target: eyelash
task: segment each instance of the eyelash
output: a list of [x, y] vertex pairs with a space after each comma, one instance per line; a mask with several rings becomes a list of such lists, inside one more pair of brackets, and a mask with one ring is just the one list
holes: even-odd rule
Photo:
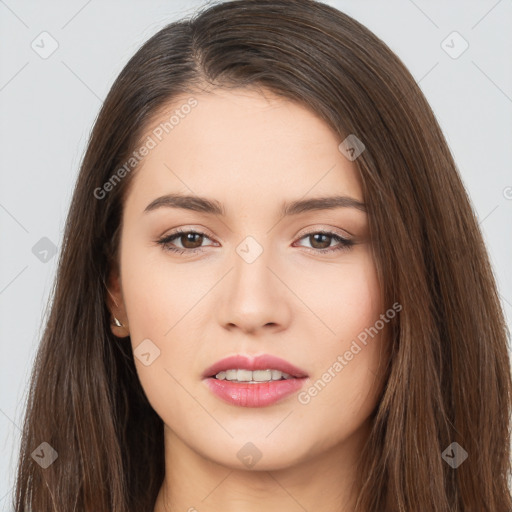
[[[175, 232], [162, 238], [157, 241], [163, 248], [164, 250], [179, 254], [194, 254], [203, 250], [202, 246], [194, 249], [183, 249], [170, 246], [170, 242], [184, 234], [192, 234], [201, 235], [209, 239], [210, 239], [207, 234], [199, 231], [177, 229]], [[317, 249], [305, 247], [304, 248], [314, 252], [322, 254], [348, 250], [356, 243], [353, 240], [347, 239], [328, 231], [319, 230], [304, 234], [299, 240], [315, 234], [319, 234], [326, 235], [330, 237], [340, 244], [338, 247], [333, 248]]]

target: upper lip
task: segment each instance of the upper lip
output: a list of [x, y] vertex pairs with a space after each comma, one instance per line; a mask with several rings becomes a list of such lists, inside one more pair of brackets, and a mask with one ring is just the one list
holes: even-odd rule
[[273, 355], [265, 354], [253, 357], [238, 354], [221, 359], [206, 369], [203, 373], [203, 378], [213, 377], [222, 371], [233, 369], [259, 370], [274, 369], [290, 375], [297, 378], [301, 378], [309, 376], [305, 371], [282, 359]]

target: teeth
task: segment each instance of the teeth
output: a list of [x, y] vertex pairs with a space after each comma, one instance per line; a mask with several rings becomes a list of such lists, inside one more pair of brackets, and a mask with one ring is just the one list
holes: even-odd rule
[[253, 377], [253, 372], [248, 370], [237, 369], [237, 374], [235, 380], [243, 382], [248, 382], [255, 379], [251, 378]]
[[[271, 370], [272, 381], [273, 380], [279, 380], [283, 373], [277, 370]], [[286, 374], [283, 374], [287, 377], [284, 378], [286, 378], [290, 377]]]
[[[272, 370], [258, 370], [256, 371], [252, 371], [252, 380], [259, 382], [263, 382], [273, 380], [278, 380], [278, 379], [273, 379], [272, 376]], [[275, 369], [276, 375], [282, 373], [276, 370]], [[282, 376], [280, 375], [279, 375], [279, 380]]]
[[290, 375], [281, 371], [272, 369], [249, 371], [251, 370], [239, 369], [231, 369], [219, 372], [215, 377], [219, 380], [227, 380], [231, 381], [253, 383], [275, 381], [283, 379], [291, 379]]
[[228, 370], [224, 373], [226, 374], [225, 378], [228, 380], [235, 380], [237, 377], [237, 370]]

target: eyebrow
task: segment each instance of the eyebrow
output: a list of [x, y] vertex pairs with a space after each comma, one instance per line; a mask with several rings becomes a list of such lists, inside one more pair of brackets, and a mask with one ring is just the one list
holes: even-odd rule
[[[366, 213], [366, 205], [358, 200], [348, 196], [326, 196], [316, 198], [302, 199], [284, 203], [281, 208], [281, 217], [290, 216], [312, 211], [325, 210], [329, 210], [337, 208], [353, 208]], [[222, 216], [225, 216], [225, 210], [222, 204], [216, 200], [193, 195], [172, 194], [168, 194], [157, 198], [146, 206], [144, 213], [147, 213], [163, 207], [185, 209], [198, 212]]]

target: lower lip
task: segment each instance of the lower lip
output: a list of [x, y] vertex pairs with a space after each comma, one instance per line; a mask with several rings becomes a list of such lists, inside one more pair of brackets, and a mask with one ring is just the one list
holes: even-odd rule
[[243, 407], [263, 407], [271, 405], [299, 390], [303, 385], [306, 378], [296, 378], [278, 381], [263, 382], [258, 384], [240, 383], [224, 380], [220, 380], [212, 377], [205, 380], [210, 390], [221, 399], [228, 403]]

